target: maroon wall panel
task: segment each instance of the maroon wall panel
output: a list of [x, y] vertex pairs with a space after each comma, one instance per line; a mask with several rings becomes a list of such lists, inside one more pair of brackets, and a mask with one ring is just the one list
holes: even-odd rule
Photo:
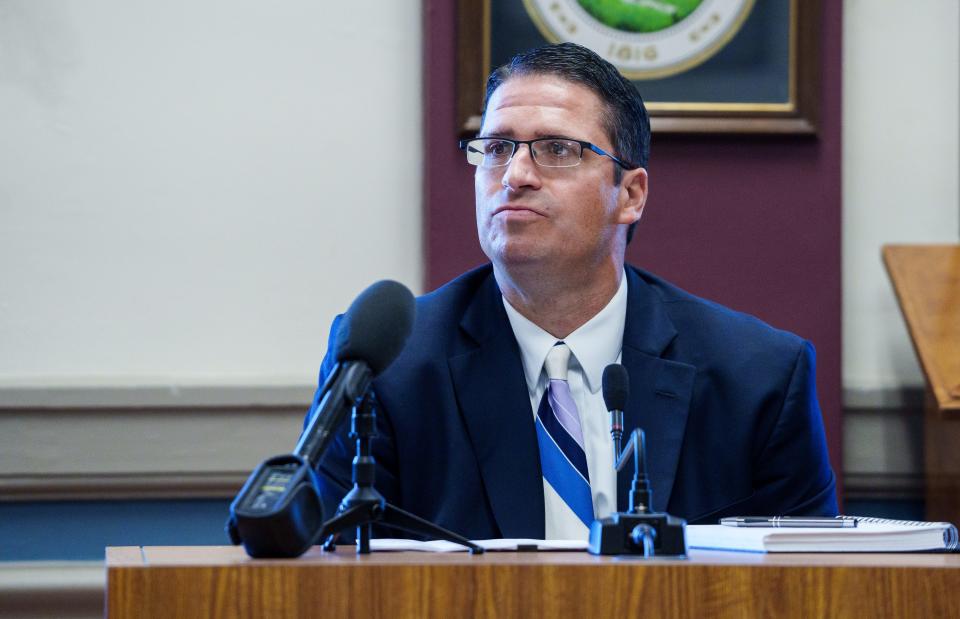
[[[786, 137], [654, 136], [649, 167], [652, 193], [628, 254], [628, 261], [662, 276], [692, 292], [746, 312], [811, 340], [818, 350], [818, 385], [833, 465], [839, 476], [841, 461], [841, 2], [824, 2], [822, 23], [820, 132], [817, 137]], [[476, 240], [472, 172], [456, 146], [455, 99], [455, 3], [445, 0], [425, 0], [425, 114], [426, 142], [425, 173], [426, 287], [430, 290], [485, 259]]]

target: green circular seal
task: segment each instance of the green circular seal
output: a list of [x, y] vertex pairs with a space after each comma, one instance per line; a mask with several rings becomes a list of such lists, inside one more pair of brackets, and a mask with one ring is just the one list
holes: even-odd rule
[[754, 0], [524, 0], [525, 8], [540, 31], [551, 42], [571, 41], [589, 47], [615, 65], [627, 77], [638, 80], [664, 77], [682, 72], [700, 64], [718, 52], [737, 32], [753, 7]]

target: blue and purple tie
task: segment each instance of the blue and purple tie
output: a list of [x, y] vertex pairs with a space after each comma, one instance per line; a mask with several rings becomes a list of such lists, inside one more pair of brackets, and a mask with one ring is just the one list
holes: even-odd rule
[[579, 415], [567, 381], [568, 364], [571, 352], [564, 342], [559, 342], [550, 349], [544, 365], [549, 383], [538, 408], [536, 424], [542, 470], [544, 478], [583, 523], [589, 527], [594, 518], [588, 470]]

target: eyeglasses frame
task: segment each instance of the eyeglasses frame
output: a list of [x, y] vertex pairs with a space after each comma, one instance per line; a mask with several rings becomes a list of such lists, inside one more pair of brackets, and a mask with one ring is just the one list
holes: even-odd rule
[[[590, 142], [566, 137], [543, 137], [530, 140], [521, 140], [492, 136], [478, 136], [464, 140], [459, 140], [459, 149], [466, 152], [470, 143], [476, 140], [499, 140], [513, 144], [513, 151], [507, 161], [502, 164], [493, 166], [483, 166], [479, 164], [474, 164], [478, 167], [493, 168], [504, 167], [510, 164], [517, 153], [520, 145], [526, 144], [530, 150], [531, 157], [536, 164], [541, 167], [552, 168], [577, 167], [582, 161], [583, 148], [589, 150], [599, 155], [610, 158], [626, 171], [636, 169], [640, 166], [632, 166]], [[569, 166], [549, 166], [540, 164], [533, 154], [532, 143], [549, 140], [564, 140], [576, 143], [581, 146], [580, 158], [576, 164]]]

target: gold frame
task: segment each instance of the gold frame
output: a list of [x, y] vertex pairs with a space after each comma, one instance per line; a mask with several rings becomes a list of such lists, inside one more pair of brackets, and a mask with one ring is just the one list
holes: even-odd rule
[[[652, 102], [647, 104], [653, 133], [745, 133], [768, 134], [816, 134], [819, 112], [820, 60], [819, 37], [821, 9], [820, 0], [790, 0], [790, 25], [788, 103], [730, 103]], [[459, 134], [466, 136], [475, 134], [479, 127], [484, 91], [484, 80], [490, 71], [491, 37], [490, 0], [458, 0], [457, 29], [457, 119]], [[476, 54], [477, 48], [482, 50], [481, 56]]]

